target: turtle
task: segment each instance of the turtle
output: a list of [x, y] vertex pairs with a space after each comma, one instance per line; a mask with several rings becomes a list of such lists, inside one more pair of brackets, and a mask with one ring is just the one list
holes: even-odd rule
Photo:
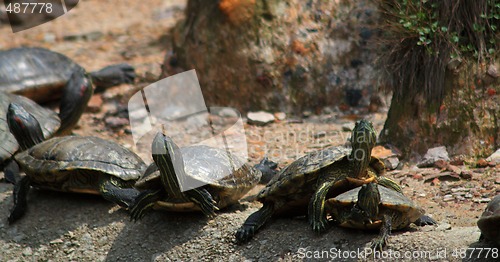
[[382, 250], [387, 243], [387, 240], [392, 230], [400, 230], [406, 228], [412, 223], [420, 226], [438, 224], [435, 220], [430, 217], [425, 215], [425, 210], [418, 206], [402, 193], [387, 187], [380, 187], [375, 183], [371, 182], [343, 193], [333, 198], [326, 200], [327, 209], [331, 211], [332, 217], [343, 227], [362, 229], [380, 229], [380, 233], [378, 237], [372, 241], [371, 248]]
[[[53, 136], [69, 134], [78, 121], [84, 110], [93, 92], [93, 88], [91, 83], [88, 78], [84, 76], [85, 72], [82, 70], [76, 70], [67, 83], [60, 103], [59, 114], [56, 113], [39, 105], [30, 99], [23, 96], [2, 92], [0, 90], [0, 139], [2, 143], [0, 146], [0, 168], [14, 162], [8, 161], [19, 148], [19, 144], [15, 138], [10, 132], [8, 126], [6, 116], [8, 108], [11, 103], [15, 103], [21, 106], [32, 115], [38, 121], [42, 128], [44, 140]], [[21, 148], [26, 151], [27, 147], [22, 145], [25, 141], [21, 140]]]
[[485, 210], [477, 222], [477, 224], [481, 232], [480, 240], [489, 240], [495, 243], [500, 246], [500, 195], [497, 195], [489, 202]]
[[225, 150], [204, 145], [193, 145], [180, 149], [170, 137], [158, 132], [153, 140], [152, 147], [152, 155], [154, 162], [137, 182], [135, 187], [143, 192], [136, 199], [130, 209], [131, 219], [136, 221], [144, 216], [145, 212], [152, 208], [175, 212], [184, 211], [201, 211], [209, 217], [215, 216], [215, 211], [234, 204], [260, 181], [263, 172], [273, 172], [277, 164], [265, 158], [257, 165], [253, 167], [244, 162], [237, 156]]
[[[86, 71], [82, 67], [66, 56], [62, 54], [44, 48], [36, 47], [21, 47], [0, 51], [0, 91], [22, 95], [28, 97], [36, 102], [41, 103], [56, 99], [62, 94], [63, 88], [69, 80], [75, 71]], [[124, 83], [132, 83], [135, 78], [135, 71], [133, 67], [127, 64], [118, 64], [106, 67], [98, 71], [89, 73], [88, 76], [96, 87], [96, 89], [102, 89]]]
[[10, 224], [22, 217], [25, 212], [27, 204], [27, 196], [31, 186], [38, 188], [66, 192], [100, 194], [106, 199], [123, 207], [127, 208], [139, 192], [133, 188], [135, 181], [139, 178], [146, 166], [142, 159], [132, 151], [116, 143], [98, 137], [86, 136], [70, 136], [56, 137], [43, 141], [42, 131], [36, 119], [20, 105], [13, 103], [9, 107], [7, 118], [10, 129], [18, 141], [24, 140], [29, 148], [16, 154], [14, 158], [26, 175], [22, 177], [17, 173], [13, 196], [14, 200], [14, 206], [8, 219]]
[[259, 228], [263, 226], [272, 216], [281, 214], [294, 215], [308, 214], [311, 227], [316, 232], [323, 232], [327, 226], [326, 214], [324, 210], [324, 203], [327, 196], [332, 197], [355, 187], [375, 180], [380, 183], [397, 191], [402, 192], [401, 188], [393, 181], [386, 177], [381, 176], [385, 171], [385, 167], [382, 161], [375, 157], [371, 157], [371, 151], [375, 144], [376, 136], [371, 122], [363, 119], [356, 123], [351, 138], [352, 149], [344, 146], [329, 147], [321, 150], [311, 152], [296, 160], [281, 170], [258, 194], [256, 199], [264, 204], [262, 208], [250, 215], [244, 223], [237, 231], [235, 235], [237, 242], [241, 244], [250, 240]]

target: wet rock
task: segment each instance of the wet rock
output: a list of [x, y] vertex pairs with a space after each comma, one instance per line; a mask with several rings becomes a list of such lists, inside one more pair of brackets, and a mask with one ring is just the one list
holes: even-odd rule
[[491, 155], [487, 158], [486, 157], [486, 161], [491, 162], [495, 165], [500, 164], [500, 149], [499, 149]]
[[257, 111], [259, 112], [250, 112], [247, 114], [248, 124], [258, 125], [259, 126], [263, 126], [268, 124], [274, 122], [274, 115], [270, 113], [262, 111]]
[[441, 147], [437, 147], [429, 149], [428, 149], [427, 153], [424, 155], [423, 160], [419, 163], [416, 165], [419, 167], [430, 167], [432, 166], [439, 160], [449, 161], [450, 159], [447, 151], [445, 146], [439, 146]]

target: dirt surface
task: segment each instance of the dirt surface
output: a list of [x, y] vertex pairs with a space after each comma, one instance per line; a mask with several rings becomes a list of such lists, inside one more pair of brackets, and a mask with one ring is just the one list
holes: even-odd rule
[[[12, 206], [12, 186], [1, 179], [0, 188], [0, 261], [189, 261], [204, 260], [226, 261], [311, 260], [315, 258], [340, 261], [375, 260], [370, 254], [356, 252], [365, 248], [378, 233], [344, 229], [333, 226], [323, 235], [314, 235], [305, 218], [277, 218], [263, 228], [252, 241], [242, 246], [234, 244], [234, 233], [247, 217], [262, 205], [250, 200], [262, 186], [253, 190], [240, 204], [220, 212], [218, 216], [210, 220], [198, 213], [176, 214], [153, 212], [137, 223], [130, 222], [126, 211], [105, 201], [100, 197], [32, 190], [29, 196], [29, 209], [25, 217], [13, 225], [9, 225], [6, 219]], [[129, 126], [120, 122], [127, 100], [137, 89], [157, 80], [161, 64], [169, 46], [169, 29], [183, 15], [184, 1], [151, 0], [144, 4], [139, 1], [90, 1], [83, 1], [69, 13], [47, 24], [14, 34], [8, 26], [0, 26], [0, 48], [5, 49], [22, 46], [40, 46], [64, 53], [91, 71], [113, 63], [128, 62], [137, 68], [139, 78], [136, 84], [116, 87], [94, 96], [91, 110], [84, 114], [75, 133], [79, 135], [91, 135], [111, 139], [131, 148], [132, 140]], [[462, 261], [462, 256], [477, 257], [480, 247], [493, 247], [487, 243], [477, 242], [480, 233], [475, 224], [489, 200], [499, 193], [499, 167], [474, 168], [470, 165], [454, 164], [461, 176], [455, 176], [445, 167], [418, 168], [413, 165], [404, 165], [402, 169], [388, 172], [388, 176], [400, 182], [406, 195], [426, 209], [427, 213], [439, 222], [438, 226], [412, 227], [392, 234], [387, 250], [376, 261]], [[333, 110], [331, 114], [306, 118], [303, 122], [295, 123], [290, 119], [263, 127], [245, 125], [251, 162], [255, 163], [266, 154], [283, 166], [305, 153], [325, 146], [343, 144], [349, 135], [345, 128], [354, 122], [356, 111], [344, 112]], [[376, 130], [381, 130], [385, 119], [384, 109], [379, 113], [361, 116], [373, 121]], [[489, 254], [492, 262], [494, 253]], [[469, 253], [463, 253], [469, 247]]]

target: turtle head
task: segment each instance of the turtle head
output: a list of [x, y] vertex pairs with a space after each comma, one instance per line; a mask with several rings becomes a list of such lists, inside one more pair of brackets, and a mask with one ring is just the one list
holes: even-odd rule
[[371, 122], [363, 119], [357, 122], [356, 123], [352, 133], [351, 139], [351, 143], [353, 148], [368, 148], [372, 149], [375, 145], [376, 141], [376, 133]]
[[8, 108], [7, 115], [7, 120], [10, 131], [14, 136], [19, 144], [22, 150], [25, 150], [43, 141], [44, 139], [43, 132], [39, 123], [37, 119], [33, 115], [26, 111], [24, 107], [16, 103], [11, 103]]
[[182, 154], [179, 147], [175, 144], [171, 138], [158, 131], [152, 143], [152, 157], [157, 166], [160, 171], [161, 182], [169, 194], [173, 194], [173, 197], [178, 197], [182, 195], [178, 178], [181, 178], [185, 176], [184, 169], [184, 164]]
[[72, 128], [76, 125], [85, 109], [93, 93], [93, 87], [89, 75], [82, 69], [77, 69], [71, 76], [64, 89], [60, 104], [59, 116], [61, 120], [61, 125], [58, 131], [58, 135], [66, 135], [71, 133]]
[[371, 152], [376, 142], [376, 135], [375, 131], [371, 122], [366, 120], [361, 120], [356, 123], [352, 133], [351, 138], [352, 151], [350, 156], [350, 160], [353, 161], [355, 170], [354, 175], [356, 177], [362, 176], [361, 172], [365, 171], [369, 164], [371, 159]]
[[362, 186], [358, 193], [358, 199], [356, 205], [357, 208], [362, 211], [367, 215], [370, 220], [374, 220], [377, 216], [379, 212], [379, 205], [381, 201], [381, 197], [376, 183], [371, 182], [367, 184], [362, 185]]

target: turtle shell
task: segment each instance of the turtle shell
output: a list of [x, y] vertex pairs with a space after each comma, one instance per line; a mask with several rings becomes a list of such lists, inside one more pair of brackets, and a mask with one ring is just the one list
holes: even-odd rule
[[314, 184], [318, 178], [320, 171], [330, 166], [334, 163], [342, 160], [351, 152], [350, 148], [340, 146], [338, 147], [332, 147], [317, 151], [312, 152], [303, 156], [284, 168], [269, 182], [265, 188], [261, 190], [257, 196], [257, 199], [262, 200], [268, 198], [278, 198], [282, 196], [297, 195], [304, 191], [304, 190], [314, 192], [314, 188], [306, 185]]
[[0, 51], [0, 91], [18, 94], [28, 97], [38, 102], [44, 102], [53, 99], [55, 94], [61, 93], [62, 88], [69, 79], [73, 72], [81, 67], [69, 58], [59, 53], [42, 48], [30, 47], [23, 47], [11, 49], [4, 51]]
[[[404, 195], [396, 191], [380, 185], [378, 188], [380, 195], [379, 213], [396, 211], [395, 214], [398, 214], [398, 217], [393, 217], [392, 229], [401, 229], [406, 227], [411, 223], [415, 222], [419, 218], [425, 213], [423, 209], [418, 206]], [[339, 195], [334, 198], [327, 199], [327, 205], [334, 209], [338, 208], [343, 209], [349, 212], [356, 203], [358, 199], [358, 194], [361, 188], [360, 186]], [[341, 226], [357, 228], [365, 228], [372, 229], [379, 228], [382, 224], [382, 220], [377, 220], [369, 224], [358, 224], [353, 221], [347, 221]]]
[[42, 129], [44, 137], [47, 138], [51, 137], [59, 128], [60, 122], [58, 115], [53, 111], [42, 107], [33, 101], [25, 97], [19, 96], [17, 95], [0, 92], [0, 141], [2, 141], [0, 145], [0, 166], [18, 150], [19, 145], [14, 136], [10, 133], [6, 118], [8, 108], [9, 104], [13, 102], [21, 105], [38, 120]]
[[485, 210], [480, 218], [477, 222], [477, 224], [483, 236], [487, 239], [494, 241], [500, 246], [500, 195], [496, 195], [488, 204]]
[[16, 155], [15, 158], [35, 186], [56, 190], [72, 192], [98, 193], [98, 185], [103, 176], [113, 176], [124, 181], [129, 181], [132, 183], [139, 178], [142, 172], [146, 167], [142, 159], [133, 152], [116, 143], [96, 137], [67, 136], [65, 137], [58, 137], [50, 139]]
[[[260, 171], [252, 167], [233, 154], [223, 150], [203, 145], [198, 145], [181, 148], [181, 152], [183, 157], [186, 175], [195, 180], [206, 188], [212, 195], [216, 201], [219, 208], [225, 207], [235, 203], [259, 182], [261, 175]], [[177, 199], [169, 198], [162, 201], [158, 201], [154, 208], [172, 211], [191, 211], [200, 210], [197, 205], [184, 199]], [[156, 165], [151, 165], [145, 173], [137, 182], [135, 188], [142, 189], [161, 188], [160, 174]]]

